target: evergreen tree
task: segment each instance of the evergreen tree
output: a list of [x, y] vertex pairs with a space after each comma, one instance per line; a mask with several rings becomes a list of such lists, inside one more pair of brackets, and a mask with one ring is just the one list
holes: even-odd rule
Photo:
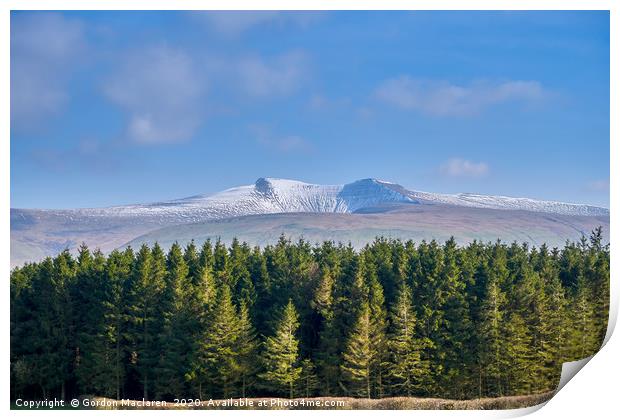
[[266, 331], [269, 320], [269, 313], [267, 309], [271, 306], [271, 301], [272, 291], [269, 274], [264, 253], [256, 246], [252, 251], [248, 259], [249, 270], [252, 282], [255, 286], [256, 296], [255, 308], [259, 308], [261, 310], [253, 310], [249, 307], [253, 322], [253, 324], [258, 331]]
[[602, 228], [600, 226], [591, 233], [588, 250], [586, 258], [587, 264], [587, 275], [592, 293], [592, 303], [594, 307], [594, 319], [596, 339], [597, 343], [593, 345], [593, 351], [598, 350], [602, 344], [607, 332], [608, 321], [609, 317], [610, 291], [610, 261], [609, 246], [603, 246], [602, 242], [603, 240]]
[[158, 398], [172, 398], [176, 396], [183, 395], [186, 387], [185, 378], [186, 370], [189, 366], [187, 357], [191, 350], [186, 324], [188, 321], [187, 314], [184, 310], [184, 303], [189, 283], [187, 277], [189, 271], [179, 244], [174, 242], [168, 253], [166, 260], [166, 271], [165, 284], [162, 295], [162, 324], [158, 339], [159, 349], [159, 358], [156, 370], [157, 374], [156, 383], [156, 394]]
[[372, 344], [372, 330], [370, 308], [367, 302], [364, 302], [360, 309], [358, 318], [354, 326], [348, 339], [342, 367], [344, 386], [349, 395], [371, 398], [371, 387], [373, 362], [376, 358], [374, 346]]
[[234, 351], [237, 357], [237, 366], [241, 384], [241, 396], [245, 397], [248, 388], [254, 385], [253, 379], [258, 370], [258, 360], [257, 356], [258, 344], [255, 331], [252, 325], [247, 306], [242, 302], [239, 309], [238, 320], [238, 336], [235, 345]]
[[320, 277], [313, 296], [312, 305], [317, 314], [319, 329], [318, 333], [319, 337], [319, 343], [317, 352], [316, 363], [321, 376], [324, 387], [324, 392], [328, 394], [335, 388], [338, 380], [340, 359], [338, 346], [339, 332], [334, 317], [334, 302], [335, 280], [328, 266], [324, 265], [321, 269]]
[[387, 356], [387, 318], [382, 287], [376, 278], [372, 278], [369, 290], [370, 330], [371, 342], [373, 356], [371, 369], [373, 377], [373, 394], [378, 398], [383, 398], [384, 394], [384, 376], [388, 365]]
[[[192, 241], [183, 249], [175, 242], [166, 255], [160, 245], [142, 246], [135, 255], [130, 248], [105, 255], [81, 245], [76, 259], [68, 252], [11, 270], [10, 280], [11, 398], [38, 399], [94, 395], [115, 398], [186, 398], [260, 396], [263, 389], [280, 394], [376, 397], [413, 395], [460, 399], [538, 393], [556, 389], [563, 362], [588, 357], [598, 350], [606, 332], [609, 304], [609, 245], [604, 245], [601, 229], [575, 243], [567, 242], [563, 249], [530, 248], [525, 244], [473, 243], [460, 248], [452, 238], [444, 244], [378, 239], [357, 252], [350, 244], [324, 243], [313, 247], [303, 239], [294, 243], [284, 237], [263, 249], [235, 241], [229, 249], [219, 240], [214, 249], [208, 241], [198, 249]], [[256, 336], [266, 337], [260, 352]]]
[[546, 336], [543, 341], [544, 345], [540, 348], [538, 369], [541, 373], [543, 380], [542, 388], [548, 389], [557, 387], [561, 372], [562, 364], [566, 359], [567, 354], [566, 347], [567, 330], [566, 299], [565, 291], [562, 287], [558, 273], [557, 260], [557, 249], [551, 255], [544, 244], [537, 256], [536, 268], [541, 280], [546, 298], [546, 309], [545, 320], [547, 327]]
[[99, 381], [106, 391], [106, 395], [113, 395], [119, 400], [123, 393], [123, 387], [126, 377], [125, 354], [125, 335], [127, 330], [126, 319], [126, 312], [124, 291], [131, 272], [133, 257], [133, 251], [129, 247], [125, 252], [113, 251], [108, 258], [105, 269], [105, 285], [103, 302], [104, 306], [104, 327], [101, 338], [101, 345], [95, 349], [95, 357], [100, 368], [98, 371], [100, 375]]
[[423, 342], [415, 337], [415, 328], [416, 324], [415, 313], [412, 306], [411, 289], [406, 284], [402, 284], [395, 304], [391, 314], [391, 322], [389, 342], [389, 376], [391, 385], [396, 395], [413, 396], [418, 390], [423, 378], [429, 374], [428, 362], [421, 359]]
[[502, 331], [502, 325], [504, 318], [504, 308], [506, 300], [505, 294], [500, 286], [505, 281], [507, 274], [505, 254], [502, 245], [496, 244], [493, 249], [493, 255], [490, 260], [484, 280], [486, 282], [485, 293], [481, 307], [481, 318], [478, 333], [480, 340], [479, 359], [481, 380], [486, 386], [486, 395], [499, 396], [505, 395], [502, 385], [503, 362], [502, 351], [506, 340]]
[[46, 399], [56, 395], [60, 396], [59, 392], [66, 374], [66, 363], [63, 352], [65, 339], [62, 327], [63, 310], [62, 285], [57, 282], [57, 278], [53, 275], [54, 264], [51, 258], [47, 258], [41, 262], [38, 270], [32, 281], [32, 287], [28, 304], [29, 316], [23, 327], [29, 332], [26, 350], [20, 360], [26, 370], [30, 370], [32, 377], [32, 382], [39, 387], [41, 398]]
[[444, 318], [443, 307], [447, 296], [442, 287], [443, 250], [434, 240], [429, 243], [423, 241], [418, 248], [416, 259], [411, 261], [409, 269], [413, 293], [416, 298], [416, 317], [418, 321], [418, 334], [426, 343], [423, 358], [429, 361], [431, 372], [425, 378], [425, 382], [422, 386], [428, 395], [436, 395], [440, 393], [440, 386], [439, 381], [442, 377], [444, 365], [444, 349], [440, 347], [440, 334]]
[[319, 386], [318, 379], [315, 369], [314, 363], [309, 359], [304, 359], [300, 364], [301, 371], [300, 376], [298, 382], [298, 393], [304, 397], [309, 398], [314, 396]]
[[522, 317], [518, 313], [513, 313], [504, 325], [503, 334], [507, 339], [504, 345], [501, 357], [503, 384], [500, 389], [500, 393], [512, 395], [519, 395], [531, 392], [532, 378], [532, 373], [530, 340], [528, 327]]
[[198, 268], [196, 278], [196, 292], [200, 295], [199, 299], [209, 307], [214, 301], [216, 294], [216, 288], [214, 272], [214, 260], [213, 251], [211, 246], [211, 242], [208, 240], [203, 243], [198, 258]]
[[453, 398], [463, 398], [467, 390], [471, 386], [468, 376], [468, 367], [475, 358], [471, 349], [471, 323], [468, 304], [465, 294], [466, 286], [464, 270], [467, 266], [466, 257], [458, 250], [455, 239], [451, 237], [445, 244], [443, 248], [443, 262], [439, 276], [438, 284], [440, 297], [438, 311], [439, 317], [439, 328], [435, 336], [435, 340], [438, 356], [433, 363], [441, 362], [441, 379], [437, 381], [441, 394]]
[[91, 254], [86, 245], [82, 244], [79, 250], [75, 285], [73, 293], [73, 299], [77, 307], [75, 323], [76, 327], [75, 367], [77, 384], [83, 392], [95, 395], [105, 394], [105, 390], [102, 386], [101, 376], [109, 369], [109, 361], [107, 353], [102, 354], [101, 350], [107, 348], [108, 344], [105, 337], [107, 308], [105, 304], [107, 295], [107, 281], [105, 277], [106, 265], [106, 259], [100, 251]]
[[[221, 396], [226, 398], [231, 397], [239, 369], [239, 355], [237, 351], [241, 349], [240, 335], [239, 323], [232, 300], [229, 286], [225, 283], [221, 283], [219, 287], [215, 305], [209, 317], [208, 326], [201, 351], [203, 362], [205, 379], [218, 396], [221, 389]], [[244, 340], [249, 340], [251, 332], [246, 323], [246, 328]]]
[[131, 360], [135, 361], [135, 367], [139, 375], [143, 391], [143, 398], [149, 398], [150, 383], [153, 379], [152, 371], [156, 368], [158, 354], [155, 350], [159, 331], [157, 323], [158, 309], [158, 302], [164, 287], [164, 280], [163, 273], [157, 269], [151, 249], [144, 244], [138, 251], [129, 284], [127, 288], [127, 304], [128, 334], [132, 355]]
[[597, 350], [598, 342], [596, 327], [594, 323], [594, 313], [593, 306], [591, 302], [592, 298], [591, 291], [588, 287], [585, 279], [581, 274], [577, 280], [576, 294], [570, 302], [571, 306], [570, 311], [572, 322], [571, 329], [568, 334], [568, 345], [570, 349], [571, 358], [575, 360], [581, 359], [591, 355]]
[[270, 384], [273, 389], [280, 392], [288, 391], [289, 398], [294, 398], [294, 386], [300, 376], [302, 368], [298, 366], [299, 358], [298, 350], [299, 342], [295, 335], [299, 326], [297, 313], [291, 299], [284, 308], [278, 322], [274, 335], [265, 339], [263, 356], [265, 371], [259, 376]]

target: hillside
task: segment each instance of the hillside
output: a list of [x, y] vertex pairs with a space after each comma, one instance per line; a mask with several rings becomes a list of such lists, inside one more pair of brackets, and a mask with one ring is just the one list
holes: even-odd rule
[[246, 216], [206, 222], [171, 226], [151, 231], [127, 243], [137, 249], [142, 243], [152, 244], [156, 242], [167, 248], [176, 241], [184, 245], [192, 239], [199, 243], [207, 239], [215, 240], [219, 238], [228, 244], [235, 237], [252, 245], [265, 245], [275, 243], [282, 234], [294, 240], [302, 238], [313, 243], [327, 240], [346, 243], [351, 242], [354, 247], [361, 247], [378, 236], [416, 241], [427, 240], [445, 241], [453, 235], [458, 243], [464, 244], [475, 240], [494, 241], [500, 238], [506, 242], [526, 242], [534, 246], [546, 245], [561, 247], [567, 239], [578, 240], [582, 234], [586, 235], [597, 226], [602, 226], [605, 232], [609, 232], [609, 219], [602, 216], [570, 216], [528, 212], [473, 208], [456, 208], [452, 206], [437, 206], [421, 205], [413, 207], [397, 207], [368, 210], [372, 213], [340, 214], [311, 214], [305, 213], [258, 215]]
[[488, 240], [527, 241], [535, 245], [545, 242], [554, 245], [561, 245], [568, 239], [575, 239], [600, 225], [608, 232], [609, 210], [594, 206], [519, 198], [473, 194], [438, 194], [409, 190], [397, 184], [373, 179], [364, 179], [343, 185], [319, 185], [284, 179], [260, 178], [253, 184], [233, 188], [211, 195], [198, 195], [181, 199], [151, 203], [97, 208], [58, 210], [32, 209], [11, 209], [11, 266], [38, 260], [68, 248], [73, 251], [83, 242], [107, 252], [127, 243], [184, 241], [209, 237], [221, 237], [226, 241], [235, 236], [256, 244], [268, 244], [283, 233], [292, 237], [304, 237], [311, 241], [334, 240], [362, 244], [378, 235], [410, 239], [446, 239], [453, 234], [461, 243], [476, 239]]

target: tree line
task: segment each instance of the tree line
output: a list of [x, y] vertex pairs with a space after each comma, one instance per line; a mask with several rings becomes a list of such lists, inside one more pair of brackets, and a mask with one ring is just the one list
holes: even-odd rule
[[158, 245], [112, 251], [108, 256], [82, 245], [76, 257], [66, 250], [53, 258], [15, 268], [11, 273], [11, 397], [47, 398], [86, 395], [139, 399], [214, 398], [265, 396], [304, 397], [317, 396], [351, 396], [377, 398], [392, 396], [420, 396], [464, 399], [536, 393], [556, 388], [563, 362], [590, 356], [599, 349], [606, 332], [609, 302], [609, 244], [603, 244], [600, 227], [589, 238], [554, 249], [517, 244], [476, 242], [461, 247], [453, 240], [415, 243], [379, 238], [359, 251], [348, 245], [326, 242], [314, 245], [281, 237], [277, 244], [259, 248], [234, 240], [228, 248], [223, 242], [171, 246], [167, 253]]

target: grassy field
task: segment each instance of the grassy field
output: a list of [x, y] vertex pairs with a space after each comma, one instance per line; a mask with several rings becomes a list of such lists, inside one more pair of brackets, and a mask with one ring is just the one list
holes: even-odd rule
[[379, 399], [347, 398], [333, 398], [329, 397], [288, 399], [282, 398], [258, 398], [215, 400], [204, 400], [197, 404], [193, 401], [189, 401], [184, 404], [167, 403], [163, 405], [156, 406], [154, 402], [131, 400], [114, 400], [97, 397], [90, 398], [94, 403], [88, 408], [107, 409], [274, 409], [278, 410], [287, 409], [338, 409], [347, 410], [366, 409], [389, 410], [499, 410], [523, 408], [540, 404], [552, 398], [555, 391], [545, 393], [520, 396], [513, 396], [467, 400], [455, 400], [432, 398], [398, 397]]

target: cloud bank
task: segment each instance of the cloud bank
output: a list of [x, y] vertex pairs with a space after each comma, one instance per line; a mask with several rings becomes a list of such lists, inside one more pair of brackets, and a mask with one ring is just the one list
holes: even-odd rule
[[256, 27], [271, 25], [283, 26], [290, 25], [301, 27], [305, 27], [321, 18], [322, 12], [296, 11], [272, 11], [264, 10], [262, 11], [215, 11], [193, 12], [192, 16], [204, 23], [207, 28], [222, 36], [230, 38], [236, 38]]
[[257, 143], [269, 149], [282, 153], [303, 153], [310, 152], [314, 149], [311, 143], [301, 136], [297, 135], [275, 135], [269, 126], [256, 124], [249, 127], [250, 132], [255, 138]]
[[247, 94], [254, 97], [283, 96], [291, 94], [299, 88], [307, 75], [307, 58], [305, 54], [299, 51], [293, 51], [278, 56], [274, 58], [264, 58], [259, 56], [245, 57], [236, 62], [232, 67], [236, 67], [238, 76], [239, 87]]
[[177, 142], [190, 139], [200, 126], [203, 118], [203, 102], [206, 92], [206, 80], [190, 56], [181, 50], [163, 45], [152, 47], [126, 54], [122, 59], [123, 63], [105, 83], [103, 89], [105, 96], [113, 103], [125, 110], [127, 114], [127, 135], [133, 141], [144, 144]]
[[467, 116], [476, 115], [493, 106], [510, 102], [531, 103], [542, 99], [548, 94], [538, 81], [523, 81], [519, 80], [499, 82], [477, 82], [462, 86], [445, 82], [412, 78], [407, 75], [383, 81], [376, 90], [375, 95], [380, 101], [402, 109], [415, 111], [434, 116]]
[[65, 18], [61, 14], [36, 12], [13, 17], [11, 27], [11, 128], [16, 131], [35, 130], [50, 117], [60, 113], [66, 105], [69, 99], [67, 84], [86, 44], [83, 26], [80, 21]]
[[452, 158], [440, 165], [440, 172], [446, 176], [455, 177], [483, 177], [489, 173], [489, 165], [483, 162], [474, 162], [460, 158]]

